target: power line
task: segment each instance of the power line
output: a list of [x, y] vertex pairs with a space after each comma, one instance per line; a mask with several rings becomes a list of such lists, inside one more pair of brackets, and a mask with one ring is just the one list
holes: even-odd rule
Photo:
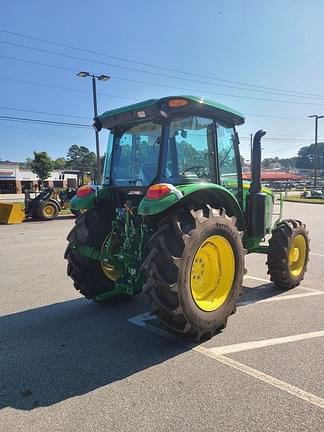
[[23, 38], [37, 41], [52, 45], [58, 46], [70, 49], [106, 57], [111, 58], [122, 61], [139, 65], [167, 71], [172, 72], [183, 74], [189, 76], [194, 76], [215, 81], [224, 82], [246, 86], [251, 87], [256, 89], [260, 89], [276, 91], [283, 92], [287, 94], [292, 94], [304, 96], [309, 96], [320, 97], [317, 95], [312, 93], [300, 92], [284, 89], [280, 89], [272, 87], [256, 85], [254, 84], [217, 78], [215, 77], [195, 73], [172, 68], [168, 68], [148, 63], [133, 60], [121, 57], [109, 55], [109, 54], [87, 49], [74, 46], [44, 39], [30, 36], [23, 34], [9, 31], [4, 29], [0, 29], [0, 32], [16, 36]]
[[[57, 142], [71, 144], [71, 140], [72, 141], [78, 142], [79, 145], [83, 145], [85, 146], [92, 147], [92, 144], [80, 142], [80, 137], [75, 137], [63, 135], [52, 134], [47, 132], [45, 133], [39, 133], [36, 131], [19, 127], [21, 125], [15, 125], [13, 128], [7, 125], [5, 126], [0, 123], [0, 129], [15, 134], [24, 135], [24, 136], [28, 135], [36, 138], [37, 139], [41, 139], [44, 143], [44, 136], [46, 139], [46, 141], [55, 141]], [[65, 139], [69, 137], [69, 140]]]
[[[206, 81], [196, 80], [160, 73], [133, 68], [131, 67], [118, 65], [76, 56], [40, 48], [33, 47], [6, 41], [0, 40], [0, 43], [22, 48], [29, 50], [35, 51], [58, 56], [84, 61], [91, 63], [96, 63], [115, 68], [143, 73], [156, 76], [184, 81], [212, 86], [241, 90], [251, 92], [263, 93], [272, 95], [277, 96], [284, 96], [295, 97], [299, 98], [306, 95], [289, 94], [281, 92], [264, 90], [256, 89], [251, 89], [234, 86], [230, 85], [218, 84], [214, 84]], [[309, 96], [307, 97], [316, 100], [323, 100], [324, 96], [317, 95]]]
[[69, 71], [76, 73], [77, 73], [77, 69], [73, 68], [66, 67], [59, 65], [47, 64], [47, 63], [32, 61], [34, 60], [20, 59], [16, 57], [1, 55], [0, 54], [0, 58], [2, 58], [16, 61], [43, 66], [46, 66], [57, 69]]
[[51, 125], [58, 126], [66, 127], [87, 128], [91, 128], [91, 126], [83, 124], [72, 123], [62, 122], [47, 120], [36, 119], [28, 118], [5, 116], [0, 115], [0, 120], [16, 121], [21, 122], [29, 122], [34, 123]]
[[[47, 83], [43, 83], [18, 79], [13, 78], [9, 77], [0, 77], [0, 79], [16, 82], [32, 85], [40, 86], [68, 91], [73, 92], [85, 94], [90, 94], [92, 93], [84, 90], [75, 89], [68, 87], [59, 86]], [[134, 99], [118, 95], [109, 94], [97, 92], [97, 94], [106, 97], [110, 97], [114, 98], [125, 99], [131, 101], [135, 101]], [[42, 65], [51, 67], [51, 65], [43, 64]], [[3, 57], [0, 54], [0, 58]], [[30, 61], [27, 62], [30, 63]]]
[[21, 112], [25, 112], [45, 115], [49, 115], [61, 117], [68, 117], [75, 118], [86, 119], [91, 121], [91, 118], [89, 117], [72, 115], [70, 114], [56, 113], [40, 111], [29, 110], [16, 108], [0, 106], [0, 109], [3, 110], [16, 111]]
[[[195, 83], [207, 85], [214, 87], [222, 87], [226, 88], [235, 89], [251, 92], [263, 93], [272, 95], [277, 96], [284, 96], [297, 97], [306, 96], [303, 94], [291, 94], [275, 91], [264, 90], [256, 89], [251, 89], [245, 88], [229, 85], [219, 84], [215, 84], [208, 82], [199, 80], [195, 80], [171, 75], [138, 69], [126, 66], [123, 66], [110, 63], [107, 63], [100, 61], [58, 52], [45, 49], [28, 46], [11, 42], [5, 41], [0, 40], [0, 43], [18, 47], [26, 49], [53, 55], [84, 61], [91, 63], [95, 63], [124, 70], [126, 70], [144, 73], [165, 78], [169, 78], [183, 81], [183, 80]], [[324, 96], [317, 95], [309, 96], [307, 97], [316, 100], [323, 100]]]
[[[72, 123], [52, 121], [50, 120], [46, 120], [27, 118], [16, 117], [6, 116], [0, 116], [0, 120], [7, 120], [27, 122], [28, 122], [53, 125], [62, 126], [72, 127], [85, 128], [91, 128], [91, 126], [83, 124]], [[305, 141], [313, 139], [311, 138], [296, 138], [276, 137], [269, 137], [263, 139], [265, 140], [278, 141]], [[239, 137], [242, 139], [250, 139], [250, 137], [244, 136]]]
[[[0, 79], [27, 84], [47, 87], [51, 88], [60, 89], [73, 92], [90, 94], [91, 92], [54, 85], [47, 83], [42, 83], [11, 78], [7, 77], [1, 77], [0, 75]], [[303, 118], [282, 116], [278, 116], [270, 115], [266, 114], [246, 113], [247, 116], [253, 116], [267, 118], [279, 119], [286, 120], [309, 121], [308, 118]], [[37, 111], [18, 109], [16, 108], [0, 107], [0, 109], [4, 109], [35, 113], [53, 115], [79, 118], [90, 119], [90, 117], [77, 116], [68, 114], [48, 113], [50, 112]], [[128, 100], [132, 102], [139, 102], [139, 99], [130, 98], [119, 95], [114, 95], [97, 92], [98, 95], [106, 97], [112, 97], [124, 99]]]
[[195, 89], [184, 87], [166, 85], [143, 81], [125, 78], [118, 77], [114, 76], [114, 79], [120, 80], [137, 83], [138, 84], [151, 85], [151, 86], [164, 88], [173, 89], [183, 90], [187, 92], [194, 92], [198, 94], [205, 94], [209, 95], [211, 94], [219, 96], [231, 97], [237, 99], [237, 98], [244, 99], [270, 102], [291, 104], [308, 105], [317, 105], [321, 106], [324, 105], [323, 103], [311, 102], [291, 101], [275, 99], [263, 98], [259, 98], [250, 96], [246, 96], [233, 94], [223, 93], [205, 90], [199, 89]]
[[[90, 94], [91, 93], [83, 90], [74, 89], [67, 87], [59, 86], [47, 83], [43, 83], [12, 78], [6, 77], [0, 77], [0, 79], [32, 85], [41, 86], [68, 91], [86, 94]], [[75, 69], [63, 67], [56, 65], [46, 63], [36, 62], [29, 60], [6, 56], [0, 55], [0, 58], [4, 58], [16, 61], [29, 63], [38, 65], [67, 70], [75, 72]], [[251, 116], [276, 119], [289, 120], [308, 121], [308, 118], [303, 118], [283, 116], [279, 116], [266, 114], [254, 113], [246, 113], [246, 115]], [[97, 94], [102, 96], [109, 97], [124, 99], [133, 102], [138, 102], [138, 99], [131, 98], [119, 95], [113, 94], [107, 94], [99, 92]], [[67, 116], [72, 117], [72, 115], [64, 115]], [[132, 81], [125, 78], [124, 80]], [[139, 81], [140, 84], [144, 82]], [[121, 78], [114, 78], [117, 79], [123, 79]], [[36, 110], [35, 113], [39, 113]], [[156, 84], [151, 83], [155, 86]]]
[[287, 120], [308, 121], [306, 122], [310, 122], [308, 118], [303, 118], [284, 116], [268, 115], [266, 114], [246, 113], [247, 116], [251, 116], [269, 118]]
[[[244, 99], [270, 102], [291, 104], [308, 105], [316, 105], [323, 106], [324, 103], [311, 102], [291, 101], [277, 99], [261, 98], [232, 94], [203, 90], [199, 89], [195, 89], [184, 87], [175, 86], [159, 84], [146, 81], [136, 80], [128, 78], [125, 78], [114, 76], [114, 79], [119, 80], [130, 82], [157, 87], [182, 90], [190, 92], [196, 92], [199, 94], [206, 94], [208, 95], [213, 94], [219, 96], [231, 97], [237, 99], [237, 98]], [[49, 67], [53, 67], [60, 70], [60, 66], [45, 63], [35, 62], [29, 60], [21, 59], [13, 57], [5, 56], [0, 55], [0, 58], [6, 58], [12, 60], [35, 64]], [[63, 70], [66, 70], [67, 68], [62, 67]], [[74, 73], [76, 71], [73, 69]], [[68, 68], [70, 70], [72, 68]]]

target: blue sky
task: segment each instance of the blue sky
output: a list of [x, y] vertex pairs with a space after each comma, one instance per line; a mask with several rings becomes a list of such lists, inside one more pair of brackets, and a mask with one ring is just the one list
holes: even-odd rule
[[[25, 117], [79, 123], [91, 123], [92, 113], [91, 81], [74, 76], [80, 69], [113, 77], [108, 82], [98, 83], [98, 112], [149, 98], [175, 94], [193, 94], [216, 100], [242, 112], [246, 117], [246, 124], [238, 129], [243, 155], [249, 158], [249, 134], [263, 127], [268, 130], [267, 138], [264, 142], [264, 156], [288, 157], [297, 154], [298, 148], [313, 141], [314, 122], [306, 117], [310, 114], [324, 114], [324, 58], [320, 48], [324, 37], [324, 4], [322, 0], [240, 0], [165, 0], [161, 1], [99, 0], [84, 2], [73, 0], [36, 0], [22, 1], [12, 0], [1, 5], [0, 30], [12, 32], [99, 52], [100, 55], [53, 45], [0, 31], [0, 87], [1, 91], [0, 112], [2, 116]], [[59, 127], [0, 120], [0, 159], [22, 160], [32, 155], [33, 150], [48, 152], [51, 157], [65, 156], [68, 148], [73, 144], [85, 145], [92, 149], [96, 148], [93, 130]], [[106, 131], [101, 136], [101, 150], [105, 149], [107, 136]], [[25, 61], [44, 63], [66, 68], [62, 69], [31, 63]], [[319, 137], [324, 137], [324, 122], [319, 125]], [[58, 115], [31, 113], [17, 109], [53, 113]], [[160, 66], [161, 69], [134, 63], [130, 61]], [[34, 48], [56, 52], [65, 56], [34, 50]], [[162, 68], [178, 70], [197, 75], [187, 75]], [[125, 58], [130, 62], [112, 57]]]

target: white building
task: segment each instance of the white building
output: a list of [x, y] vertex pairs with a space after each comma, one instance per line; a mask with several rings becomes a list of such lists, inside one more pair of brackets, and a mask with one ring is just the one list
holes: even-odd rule
[[[38, 191], [40, 186], [40, 181], [37, 175], [36, 175], [28, 168], [21, 168], [19, 163], [6, 161], [7, 162], [0, 161], [0, 193], [22, 193], [26, 190], [34, 191]], [[44, 181], [44, 186], [55, 187], [77, 187], [77, 174], [66, 174], [62, 175], [62, 171], [58, 170], [53, 170], [49, 178]]]

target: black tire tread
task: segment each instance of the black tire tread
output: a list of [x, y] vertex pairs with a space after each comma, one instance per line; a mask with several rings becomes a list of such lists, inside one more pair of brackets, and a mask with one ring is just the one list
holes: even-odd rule
[[[194, 230], [210, 218], [214, 218], [218, 221], [224, 218], [236, 227], [236, 218], [227, 216], [224, 209], [215, 209], [207, 205], [197, 210], [189, 209], [184, 209], [179, 212], [172, 215], [160, 222], [157, 232], [151, 237], [148, 243], [149, 250], [151, 250], [143, 264], [143, 268], [146, 272], [146, 283], [143, 290], [149, 295], [151, 303], [152, 311], [157, 314], [161, 322], [167, 327], [173, 331], [197, 340], [206, 339], [211, 337], [218, 331], [226, 327], [228, 317], [225, 318], [223, 323], [218, 328], [210, 329], [204, 331], [193, 326], [187, 319], [180, 304], [177, 279], [177, 272], [186, 243]], [[237, 230], [237, 238], [241, 245], [243, 255], [246, 253], [241, 242], [241, 235]], [[241, 287], [244, 272], [243, 268], [241, 278]]]
[[[273, 231], [272, 236], [269, 241], [269, 250], [267, 262], [268, 268], [268, 273], [272, 282], [279, 287], [283, 289], [290, 289], [299, 285], [304, 278], [304, 275], [307, 270], [307, 264], [309, 260], [309, 245], [308, 232], [305, 225], [300, 220], [288, 219], [280, 222]], [[305, 236], [307, 247], [307, 255], [304, 269], [300, 276], [296, 278], [292, 277], [289, 271], [288, 260], [288, 252], [291, 239], [298, 234], [301, 234]]]
[[[58, 206], [54, 203], [50, 201], [40, 201], [34, 213], [36, 214], [37, 218], [37, 219], [45, 221], [52, 220], [58, 215], [59, 211]], [[44, 217], [43, 212], [43, 208], [48, 205], [50, 205], [54, 207], [55, 208], [55, 212], [53, 216], [51, 217]]]
[[67, 273], [73, 280], [75, 289], [88, 299], [95, 299], [97, 295], [101, 294], [114, 289], [114, 282], [107, 278], [102, 271], [100, 262], [86, 257], [79, 254], [77, 250], [73, 248], [74, 244], [85, 246], [93, 246], [100, 250], [103, 241], [110, 229], [110, 222], [104, 214], [100, 214], [94, 208], [80, 215], [76, 220], [74, 226], [67, 237], [68, 245], [65, 252], [64, 257], [68, 262], [67, 269]]

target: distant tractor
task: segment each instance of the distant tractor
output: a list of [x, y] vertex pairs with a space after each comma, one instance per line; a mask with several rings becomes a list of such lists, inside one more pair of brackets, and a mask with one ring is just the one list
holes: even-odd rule
[[[75, 174], [78, 176], [74, 187], [65, 188], [57, 192], [55, 187], [48, 187], [39, 193], [35, 198], [31, 198], [31, 193], [28, 191], [25, 192], [25, 219], [29, 218], [39, 220], [52, 220], [57, 217], [61, 210], [69, 207], [70, 200], [75, 196], [78, 187], [83, 186], [83, 175], [80, 171], [72, 170], [68, 171], [66, 170], [61, 173], [62, 178], [67, 174]], [[80, 211], [71, 210], [71, 212], [77, 216], [80, 214]]]
[[69, 236], [65, 257], [68, 262], [67, 272], [82, 295], [97, 302], [102, 302], [117, 296], [132, 296], [143, 291], [149, 295], [152, 310], [164, 325], [176, 332], [197, 340], [208, 338], [226, 326], [228, 318], [235, 311], [245, 272], [244, 260], [246, 253], [267, 253], [268, 271], [273, 282], [279, 287], [286, 290], [297, 286], [304, 277], [309, 255], [309, 240], [305, 226], [301, 221], [290, 219], [273, 221], [274, 194], [268, 189], [261, 187], [261, 139], [265, 132], [260, 130], [254, 135], [251, 184], [243, 182], [236, 126], [244, 124], [244, 118], [240, 113], [209, 100], [191, 96], [178, 96], [151, 100], [106, 112], [95, 119], [94, 125], [98, 130], [105, 128], [111, 130], [105, 159], [102, 186], [82, 186], [69, 204], [74, 211], [87, 210], [77, 220]]
[[25, 192], [25, 218], [28, 219], [28, 218], [42, 220], [51, 220], [55, 218], [58, 214], [61, 208], [58, 200], [53, 197], [54, 188], [46, 188], [38, 194], [35, 198], [30, 198], [30, 192]]

